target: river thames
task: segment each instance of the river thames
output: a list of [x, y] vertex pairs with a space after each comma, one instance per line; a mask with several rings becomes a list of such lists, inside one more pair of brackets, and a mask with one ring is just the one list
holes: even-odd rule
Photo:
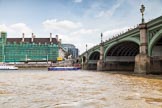
[[0, 71], [0, 108], [162, 108], [162, 75], [135, 75], [131, 73], [122, 73], [108, 72], [86, 71], [81, 70], [77, 71], [58, 71], [56, 72], [52, 71], [48, 71], [43, 69], [41, 70], [26, 70], [4, 71]]

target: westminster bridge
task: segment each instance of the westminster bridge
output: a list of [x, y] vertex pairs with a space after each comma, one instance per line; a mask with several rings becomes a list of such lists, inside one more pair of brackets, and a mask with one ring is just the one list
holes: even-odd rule
[[102, 33], [101, 36], [101, 43], [87, 50], [82, 54], [81, 53], [80, 59], [82, 63], [82, 69], [93, 70], [99, 70], [122, 71], [133, 71], [136, 73], [162, 73], [162, 16], [161, 16], [146, 23], [145, 23], [143, 17], [142, 19], [142, 23], [141, 23], [136, 27], [127, 31], [127, 32], [121, 34], [113, 38], [103, 42], [102, 39]]

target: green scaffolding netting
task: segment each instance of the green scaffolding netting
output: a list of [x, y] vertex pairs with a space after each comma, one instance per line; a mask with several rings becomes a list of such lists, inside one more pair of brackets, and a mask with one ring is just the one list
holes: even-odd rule
[[2, 35], [6, 35], [1, 33], [0, 44], [0, 61], [3, 62], [20, 62], [37, 61], [56, 61], [56, 60], [58, 56], [58, 45], [54, 44], [42, 44], [26, 43], [19, 43], [21, 44], [14, 43], [10, 44], [12, 43], [6, 43], [6, 38], [4, 38], [5, 36], [2, 37]]

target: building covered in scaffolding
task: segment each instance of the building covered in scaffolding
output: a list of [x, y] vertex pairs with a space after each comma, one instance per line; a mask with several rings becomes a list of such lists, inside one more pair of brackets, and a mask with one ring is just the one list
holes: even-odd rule
[[50, 37], [48, 38], [35, 38], [34, 34], [32, 32], [32, 37], [30, 38], [25, 38], [24, 34], [23, 33], [22, 38], [7, 38], [7, 33], [5, 32], [1, 32], [0, 35], [0, 62], [44, 62], [48, 61], [55, 62], [57, 59], [59, 50], [58, 47], [58, 39], [57, 35], [56, 38], [52, 38], [52, 33], [50, 33]]

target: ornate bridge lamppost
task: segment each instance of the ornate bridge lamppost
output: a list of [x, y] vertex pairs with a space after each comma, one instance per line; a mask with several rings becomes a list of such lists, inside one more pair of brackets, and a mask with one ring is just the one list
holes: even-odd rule
[[140, 10], [140, 11], [142, 15], [142, 21], [140, 25], [139, 23], [140, 37], [140, 51], [139, 52], [143, 54], [147, 54], [147, 42], [148, 44], [147, 39], [147, 25], [144, 21], [144, 15], [145, 7], [142, 3]]
[[86, 63], [88, 63], [88, 49], [87, 51], [88, 45], [86, 43]]
[[147, 23], [144, 22], [144, 16], [145, 6], [143, 5], [141, 5], [140, 11], [142, 15], [142, 21], [140, 25], [139, 23], [140, 38], [139, 54], [137, 56], [136, 54], [135, 61], [135, 66], [134, 71], [135, 73], [144, 74], [149, 73], [150, 69], [149, 70], [150, 66], [150, 56], [149, 58], [147, 51], [148, 53], [147, 49], [148, 51], [148, 47], [147, 32]]
[[100, 58], [97, 63], [97, 70], [100, 71], [104, 70], [104, 47], [103, 38], [103, 34], [101, 32], [101, 37], [100, 50]]
[[103, 60], [104, 52], [104, 50], [103, 45], [104, 47], [103, 38], [103, 33], [101, 33], [101, 37], [100, 50], [100, 60]]
[[103, 39], [102, 38], [103, 38], [103, 34], [101, 33], [101, 43], [103, 43]]
[[86, 54], [87, 52], [87, 47], [88, 47], [86, 43]]
[[142, 15], [142, 23], [144, 23], [144, 15], [145, 7], [142, 3], [140, 11]]
[[86, 43], [86, 52], [85, 50], [86, 57], [84, 58], [82, 58], [82, 69], [87, 70], [88, 68], [88, 50], [87, 49], [88, 45]]

